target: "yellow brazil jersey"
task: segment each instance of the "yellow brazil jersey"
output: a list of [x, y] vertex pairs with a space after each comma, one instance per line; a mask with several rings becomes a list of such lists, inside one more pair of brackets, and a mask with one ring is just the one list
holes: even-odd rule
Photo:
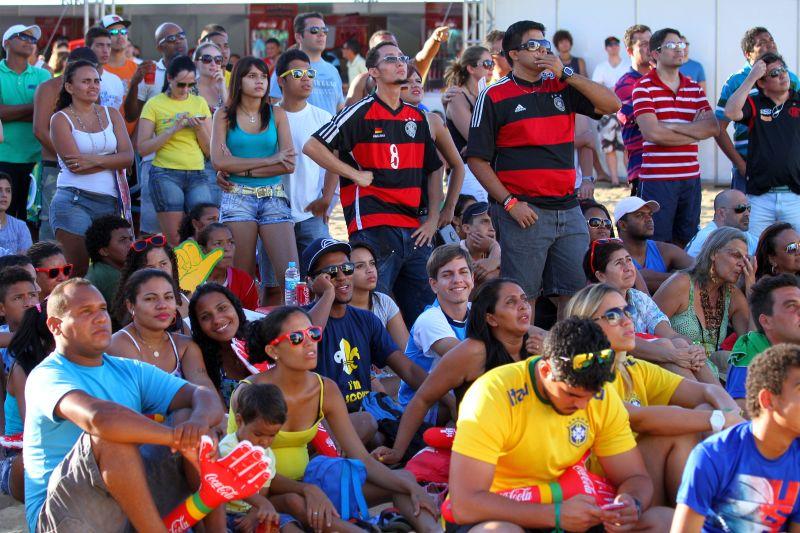
[[629, 425], [627, 413], [620, 398], [607, 383], [586, 408], [569, 415], [560, 415], [550, 405], [539, 398], [533, 380], [536, 365], [540, 358], [531, 359], [498, 367], [480, 377], [469, 389], [460, 405], [456, 436], [452, 451], [496, 466], [492, 488], [493, 492], [555, 481], [570, 467], [578, 463], [589, 449], [601, 457], [617, 455], [632, 450], [636, 444]]
[[[211, 115], [209, 107], [205, 98], [190, 94], [186, 100], [171, 99], [168, 95], [161, 93], [145, 102], [140, 118], [148, 120], [155, 124], [155, 135], [159, 135], [174, 125], [177, 119], [185, 116], [192, 117], [206, 117], [207, 121]], [[187, 127], [176, 132], [157, 152], [152, 165], [163, 168], [182, 170], [203, 170], [205, 165], [205, 158], [194, 131], [191, 127]]]
[[625, 382], [618, 371], [612, 384], [615, 390], [624, 402], [637, 406], [669, 405], [671, 397], [684, 378], [652, 363], [628, 356], [624, 364], [632, 379], [632, 390], [626, 390]]

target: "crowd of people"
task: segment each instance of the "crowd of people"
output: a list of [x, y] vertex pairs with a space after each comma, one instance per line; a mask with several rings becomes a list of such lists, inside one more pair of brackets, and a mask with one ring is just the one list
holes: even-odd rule
[[[294, 47], [270, 39], [259, 56], [233, 57], [225, 27], [210, 23], [195, 40], [177, 24], [165, 21], [154, 30], [158, 61], [129, 58], [129, 19], [104, 15], [54, 73], [35, 65], [41, 28], [15, 24], [4, 33], [0, 65], [0, 301], [4, 434], [0, 463], [0, 491], [24, 503], [29, 531], [183, 531], [276, 531], [800, 531], [800, 173], [800, 102], [796, 84], [767, 28], [753, 27], [741, 38], [745, 67], [727, 80], [715, 109], [707, 100], [702, 65], [688, 63], [688, 39], [676, 29], [635, 25], [604, 42], [608, 57], [589, 77], [585, 61], [572, 55], [573, 36], [561, 29], [548, 41], [543, 24], [524, 20], [488, 34], [484, 45], [465, 48], [446, 70], [442, 115], [423, 105], [425, 79], [448, 29], [438, 27], [412, 58], [386, 29], [374, 33], [363, 56], [361, 42], [346, 41], [347, 84], [324, 54], [329, 30], [322, 14], [310, 11], [294, 18]], [[715, 195], [713, 221], [699, 228], [702, 193], [697, 143], [712, 136], [732, 163], [732, 187]], [[633, 193], [609, 207], [594, 200], [595, 172], [606, 174], [613, 185], [627, 181]], [[340, 202], [349, 241], [332, 238], [328, 216]], [[225, 484], [243, 453], [255, 469], [247, 482]], [[623, 152], [628, 177], [618, 175], [617, 152]]]

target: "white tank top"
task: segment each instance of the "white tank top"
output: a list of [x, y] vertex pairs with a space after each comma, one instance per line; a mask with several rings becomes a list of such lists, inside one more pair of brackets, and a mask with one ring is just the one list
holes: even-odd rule
[[[115, 171], [111, 170], [104, 170], [96, 173], [80, 175], [71, 171], [59, 156], [60, 172], [57, 181], [57, 187], [71, 187], [90, 192], [114, 197], [118, 196]], [[59, 111], [66, 119], [70, 125], [72, 134], [80, 154], [105, 155], [116, 153], [117, 147], [117, 142], [107, 107], [103, 107], [108, 123], [102, 131], [91, 133], [78, 130], [65, 111]]]

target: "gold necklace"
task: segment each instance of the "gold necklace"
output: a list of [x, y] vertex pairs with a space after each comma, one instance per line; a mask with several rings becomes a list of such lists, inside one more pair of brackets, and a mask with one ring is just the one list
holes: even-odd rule
[[[159, 358], [161, 353], [156, 349], [143, 338], [136, 325], [132, 323], [132, 326], [136, 334], [144, 345], [150, 349], [152, 353], [155, 358]], [[160, 344], [163, 344], [164, 341], [163, 336]]]

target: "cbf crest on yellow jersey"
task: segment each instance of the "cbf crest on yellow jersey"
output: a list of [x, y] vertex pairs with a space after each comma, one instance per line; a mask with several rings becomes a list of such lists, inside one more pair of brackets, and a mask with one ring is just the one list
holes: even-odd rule
[[632, 450], [636, 444], [630, 429], [627, 412], [617, 393], [607, 384], [588, 404], [587, 408], [568, 415], [561, 415], [539, 397], [533, 376], [540, 357], [495, 368], [478, 379], [467, 392], [460, 406], [457, 428], [453, 451], [496, 466], [491, 491], [499, 491], [555, 481], [569, 468], [579, 462], [590, 449], [600, 457], [617, 455]]

